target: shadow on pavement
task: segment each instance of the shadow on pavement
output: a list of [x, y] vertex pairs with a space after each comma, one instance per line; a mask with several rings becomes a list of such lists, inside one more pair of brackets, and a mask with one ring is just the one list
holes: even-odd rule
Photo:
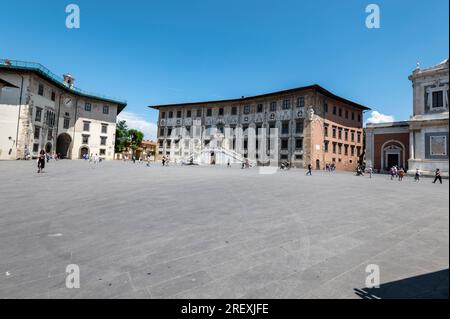
[[363, 299], [449, 299], [449, 269], [439, 271], [409, 278], [380, 285], [380, 288], [368, 288], [354, 289], [356, 294]]

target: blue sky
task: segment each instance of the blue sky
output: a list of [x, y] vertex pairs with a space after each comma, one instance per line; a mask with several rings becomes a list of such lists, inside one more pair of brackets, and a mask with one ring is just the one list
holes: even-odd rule
[[[133, 125], [146, 131], [147, 137], [154, 137], [157, 112], [147, 109], [146, 105], [241, 97], [317, 83], [337, 94], [368, 106], [397, 120], [407, 119], [412, 111], [412, 88], [407, 78], [418, 61], [425, 67], [438, 63], [449, 56], [449, 0], [385, 0], [381, 1], [345, 0], [338, 1], [328, 0], [303, 1], [285, 0], [272, 1], [260, 0], [118, 1], [95, 0], [13, 1], [0, 0], [0, 28], [3, 32], [0, 42], [0, 57], [41, 63], [57, 74], [71, 72], [76, 78], [76, 85], [87, 90], [125, 99], [129, 102], [124, 116]], [[65, 27], [65, 6], [71, 3], [79, 5], [81, 12], [81, 29], [70, 30]], [[381, 10], [381, 29], [369, 29], [365, 28], [366, 6], [370, 3], [377, 3]]]

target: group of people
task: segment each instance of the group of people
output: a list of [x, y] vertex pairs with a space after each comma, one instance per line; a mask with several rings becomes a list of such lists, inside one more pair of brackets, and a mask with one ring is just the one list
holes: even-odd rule
[[395, 166], [391, 167], [390, 172], [391, 180], [394, 180], [396, 177], [401, 182], [406, 174], [405, 168], [401, 167], [400, 168], [394, 165]]
[[165, 155], [162, 157], [162, 166], [169, 166], [170, 161], [170, 157]]
[[335, 163], [326, 163], [325, 168], [326, 171], [328, 172], [332, 172], [336, 170], [336, 166]]
[[[48, 164], [50, 160], [52, 160], [59, 161], [57, 160], [61, 159], [61, 155], [58, 153], [54, 152], [52, 153], [44, 151], [46, 150], [41, 150], [39, 153], [37, 160], [38, 170], [37, 174], [38, 173], [43, 173], [43, 169], [44, 169], [47, 162]], [[25, 156], [26, 159], [29, 159], [28, 156]]]

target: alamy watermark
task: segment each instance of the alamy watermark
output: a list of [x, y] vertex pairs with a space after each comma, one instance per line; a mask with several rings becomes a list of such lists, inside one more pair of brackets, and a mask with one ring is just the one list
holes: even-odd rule
[[71, 289], [79, 289], [80, 287], [80, 269], [78, 265], [74, 264], [71, 264], [66, 267], [66, 272], [67, 274], [65, 284], [66, 282], [66, 288]]
[[369, 14], [366, 18], [365, 24], [368, 29], [379, 29], [381, 28], [381, 24], [380, 7], [376, 4], [368, 4], [366, 8], [366, 13], [370, 13]]
[[70, 4], [66, 6], [65, 11], [68, 14], [66, 18], [65, 24], [68, 29], [79, 29], [80, 27], [80, 9], [78, 5], [74, 4]]

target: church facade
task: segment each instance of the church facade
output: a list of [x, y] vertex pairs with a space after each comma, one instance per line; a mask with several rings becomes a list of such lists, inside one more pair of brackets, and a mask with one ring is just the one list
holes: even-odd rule
[[425, 69], [417, 67], [409, 77], [413, 88], [413, 113], [409, 121], [378, 124], [368, 124], [366, 128], [367, 148], [366, 161], [375, 169], [383, 172], [395, 165], [407, 169], [410, 174], [415, 173], [417, 169], [425, 175], [433, 175], [436, 169], [440, 169], [448, 177], [449, 167], [448, 163], [449, 157], [448, 153], [449, 143], [449, 63], [448, 59], [436, 65]]

